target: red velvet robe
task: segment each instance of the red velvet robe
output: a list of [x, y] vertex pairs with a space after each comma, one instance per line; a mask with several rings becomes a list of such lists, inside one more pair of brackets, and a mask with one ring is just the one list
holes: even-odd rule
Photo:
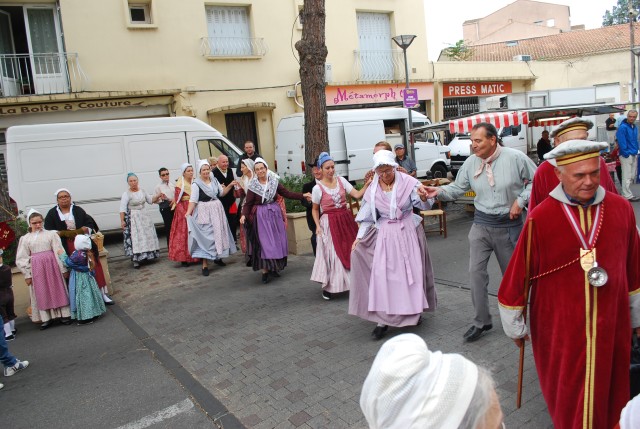
[[[602, 226], [596, 244], [596, 258], [598, 265], [607, 271], [609, 278], [604, 286], [597, 288], [588, 284], [585, 273], [578, 262], [532, 281], [528, 325], [542, 392], [556, 428], [611, 428], [618, 422], [621, 411], [629, 399], [630, 333], [630, 296], [640, 292], [640, 242], [633, 211], [629, 203], [620, 196], [607, 192], [602, 203]], [[531, 277], [547, 272], [578, 258], [581, 245], [562, 208], [562, 203], [553, 198], [548, 198], [529, 215], [527, 223], [533, 221], [531, 252]], [[524, 304], [525, 255], [528, 225], [525, 225], [507, 270], [503, 278], [498, 295], [501, 311], [521, 311]], [[574, 214], [581, 212], [581, 220], [588, 226], [593, 220], [595, 206], [583, 209], [571, 205]]]
[[[546, 161], [539, 165], [534, 176], [528, 207], [530, 213], [534, 208], [548, 197], [550, 192], [559, 184], [559, 180], [556, 175], [552, 164]], [[604, 158], [600, 157], [600, 185], [607, 191], [618, 194], [615, 185], [608, 171]]]

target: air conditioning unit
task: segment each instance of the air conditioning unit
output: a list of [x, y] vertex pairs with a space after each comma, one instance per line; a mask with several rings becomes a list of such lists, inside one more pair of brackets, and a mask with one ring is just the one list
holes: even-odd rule
[[325, 63], [325, 82], [328, 83], [332, 81], [332, 64], [328, 63]]
[[532, 59], [531, 55], [517, 55], [513, 57], [513, 61], [523, 61], [527, 62], [532, 60]]

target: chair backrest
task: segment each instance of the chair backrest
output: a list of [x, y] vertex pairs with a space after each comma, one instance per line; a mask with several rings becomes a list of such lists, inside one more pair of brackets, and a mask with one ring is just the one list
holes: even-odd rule
[[356, 216], [359, 211], [360, 207], [360, 205], [359, 200], [353, 198], [349, 195], [347, 193], [346, 198], [347, 202], [354, 218], [354, 220]]

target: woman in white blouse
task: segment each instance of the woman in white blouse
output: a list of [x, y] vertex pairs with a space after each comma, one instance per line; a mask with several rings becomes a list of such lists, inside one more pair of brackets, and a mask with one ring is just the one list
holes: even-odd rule
[[120, 210], [121, 226], [123, 230], [125, 255], [131, 257], [134, 269], [140, 268], [140, 261], [155, 259], [159, 257], [159, 245], [155, 227], [150, 215], [144, 210], [145, 204], [154, 204], [160, 199], [160, 195], [152, 196], [148, 194], [145, 190], [139, 188], [138, 178], [133, 172], [127, 175], [128, 190], [124, 192], [121, 199]]

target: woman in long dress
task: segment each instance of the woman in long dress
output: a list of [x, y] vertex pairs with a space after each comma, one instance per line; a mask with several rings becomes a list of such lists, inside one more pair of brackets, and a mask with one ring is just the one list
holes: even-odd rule
[[390, 151], [380, 150], [374, 156], [375, 174], [371, 185], [364, 196], [364, 203], [355, 219], [360, 225], [351, 256], [349, 314], [377, 323], [372, 335], [377, 341], [384, 336], [389, 326], [401, 327], [420, 324], [422, 311], [434, 311], [437, 303], [431, 262], [420, 216], [412, 214], [412, 206], [425, 210], [431, 206], [424, 186], [413, 177], [398, 172], [394, 155]]
[[57, 256], [60, 252], [65, 253], [59, 235], [54, 231], [48, 231], [43, 228], [44, 221], [42, 214], [32, 209], [28, 213], [27, 219], [29, 226], [29, 232], [20, 238], [16, 255], [16, 264], [22, 273], [29, 288], [31, 303], [31, 320], [37, 323], [41, 322], [40, 330], [48, 329], [56, 319], [66, 325], [71, 324], [71, 316], [68, 293], [64, 278], [67, 274], [67, 270]]
[[141, 261], [157, 259], [159, 256], [159, 245], [155, 227], [150, 215], [144, 209], [146, 204], [152, 204], [157, 202], [161, 196], [158, 195], [153, 197], [144, 190], [139, 188], [138, 178], [133, 172], [127, 175], [128, 190], [124, 192], [121, 198], [120, 209], [121, 226], [123, 230], [125, 255], [130, 257], [133, 262], [133, 267], [138, 269]]
[[[78, 235], [90, 234], [100, 231], [94, 219], [81, 208], [72, 202], [72, 195], [70, 191], [64, 187], [54, 192], [57, 200], [57, 205], [50, 209], [47, 214], [44, 221], [44, 228], [51, 231], [52, 230], [56, 231], [61, 238], [62, 244], [67, 255], [71, 255], [75, 249], [74, 244], [75, 237]], [[95, 261], [95, 279], [100, 290], [103, 300], [106, 305], [114, 305], [113, 301], [108, 295], [107, 283], [103, 268], [101, 264], [98, 248], [95, 243], [92, 243], [92, 251]]]
[[[241, 166], [242, 176], [237, 180], [238, 184], [238, 188], [235, 192], [235, 196], [240, 199], [239, 210], [240, 214], [248, 190], [248, 186], [253, 175], [254, 161], [249, 158], [241, 161]], [[242, 252], [250, 259], [251, 253], [247, 245], [245, 226], [241, 224], [239, 238]]]
[[178, 180], [175, 187], [174, 206], [173, 204], [174, 215], [170, 235], [170, 242], [168, 254], [169, 259], [173, 261], [181, 262], [182, 266], [188, 266], [192, 263], [199, 261], [191, 256], [188, 246], [188, 228], [185, 216], [188, 208], [191, 193], [194, 170], [192, 165], [188, 163], [184, 163], [181, 167], [181, 176]]
[[310, 194], [303, 194], [289, 191], [280, 184], [276, 174], [268, 170], [268, 164], [261, 158], [256, 158], [254, 166], [254, 176], [250, 181], [240, 220], [243, 226], [247, 221], [247, 238], [251, 248], [251, 265], [254, 271], [262, 270], [262, 282], [266, 285], [270, 280], [269, 274], [274, 277], [280, 277], [279, 272], [287, 266], [288, 244], [283, 213], [276, 200], [277, 194], [285, 198], [301, 200], [311, 198]]
[[312, 191], [312, 212], [316, 227], [317, 247], [316, 257], [311, 276], [311, 280], [322, 284], [322, 297], [327, 300], [331, 299], [332, 294], [349, 291], [349, 276], [352, 244], [356, 238], [358, 227], [346, 201], [347, 194], [356, 199], [360, 199], [368, 187], [371, 180], [366, 182], [363, 188], [358, 191], [344, 178], [335, 176], [335, 163], [328, 153], [324, 152], [319, 155], [317, 167], [321, 169], [322, 177]]
[[75, 249], [71, 255], [67, 256], [63, 251], [59, 251], [59, 257], [66, 267], [71, 270], [69, 281], [69, 286], [70, 304], [72, 319], [76, 319], [79, 325], [89, 324], [106, 312], [106, 309], [98, 288], [94, 275], [96, 265], [96, 261], [91, 249], [92, 244], [89, 236], [80, 234], [74, 238], [74, 245]]
[[223, 266], [227, 265], [221, 259], [236, 252], [235, 241], [230, 229], [222, 204], [219, 199], [233, 189], [235, 181], [223, 188], [215, 178], [210, 173], [210, 166], [207, 160], [200, 160], [199, 165], [199, 177], [192, 183], [192, 191], [186, 215], [186, 220], [189, 227], [189, 249], [192, 257], [202, 259], [202, 276], [209, 276], [208, 260], [212, 260], [216, 265]]

